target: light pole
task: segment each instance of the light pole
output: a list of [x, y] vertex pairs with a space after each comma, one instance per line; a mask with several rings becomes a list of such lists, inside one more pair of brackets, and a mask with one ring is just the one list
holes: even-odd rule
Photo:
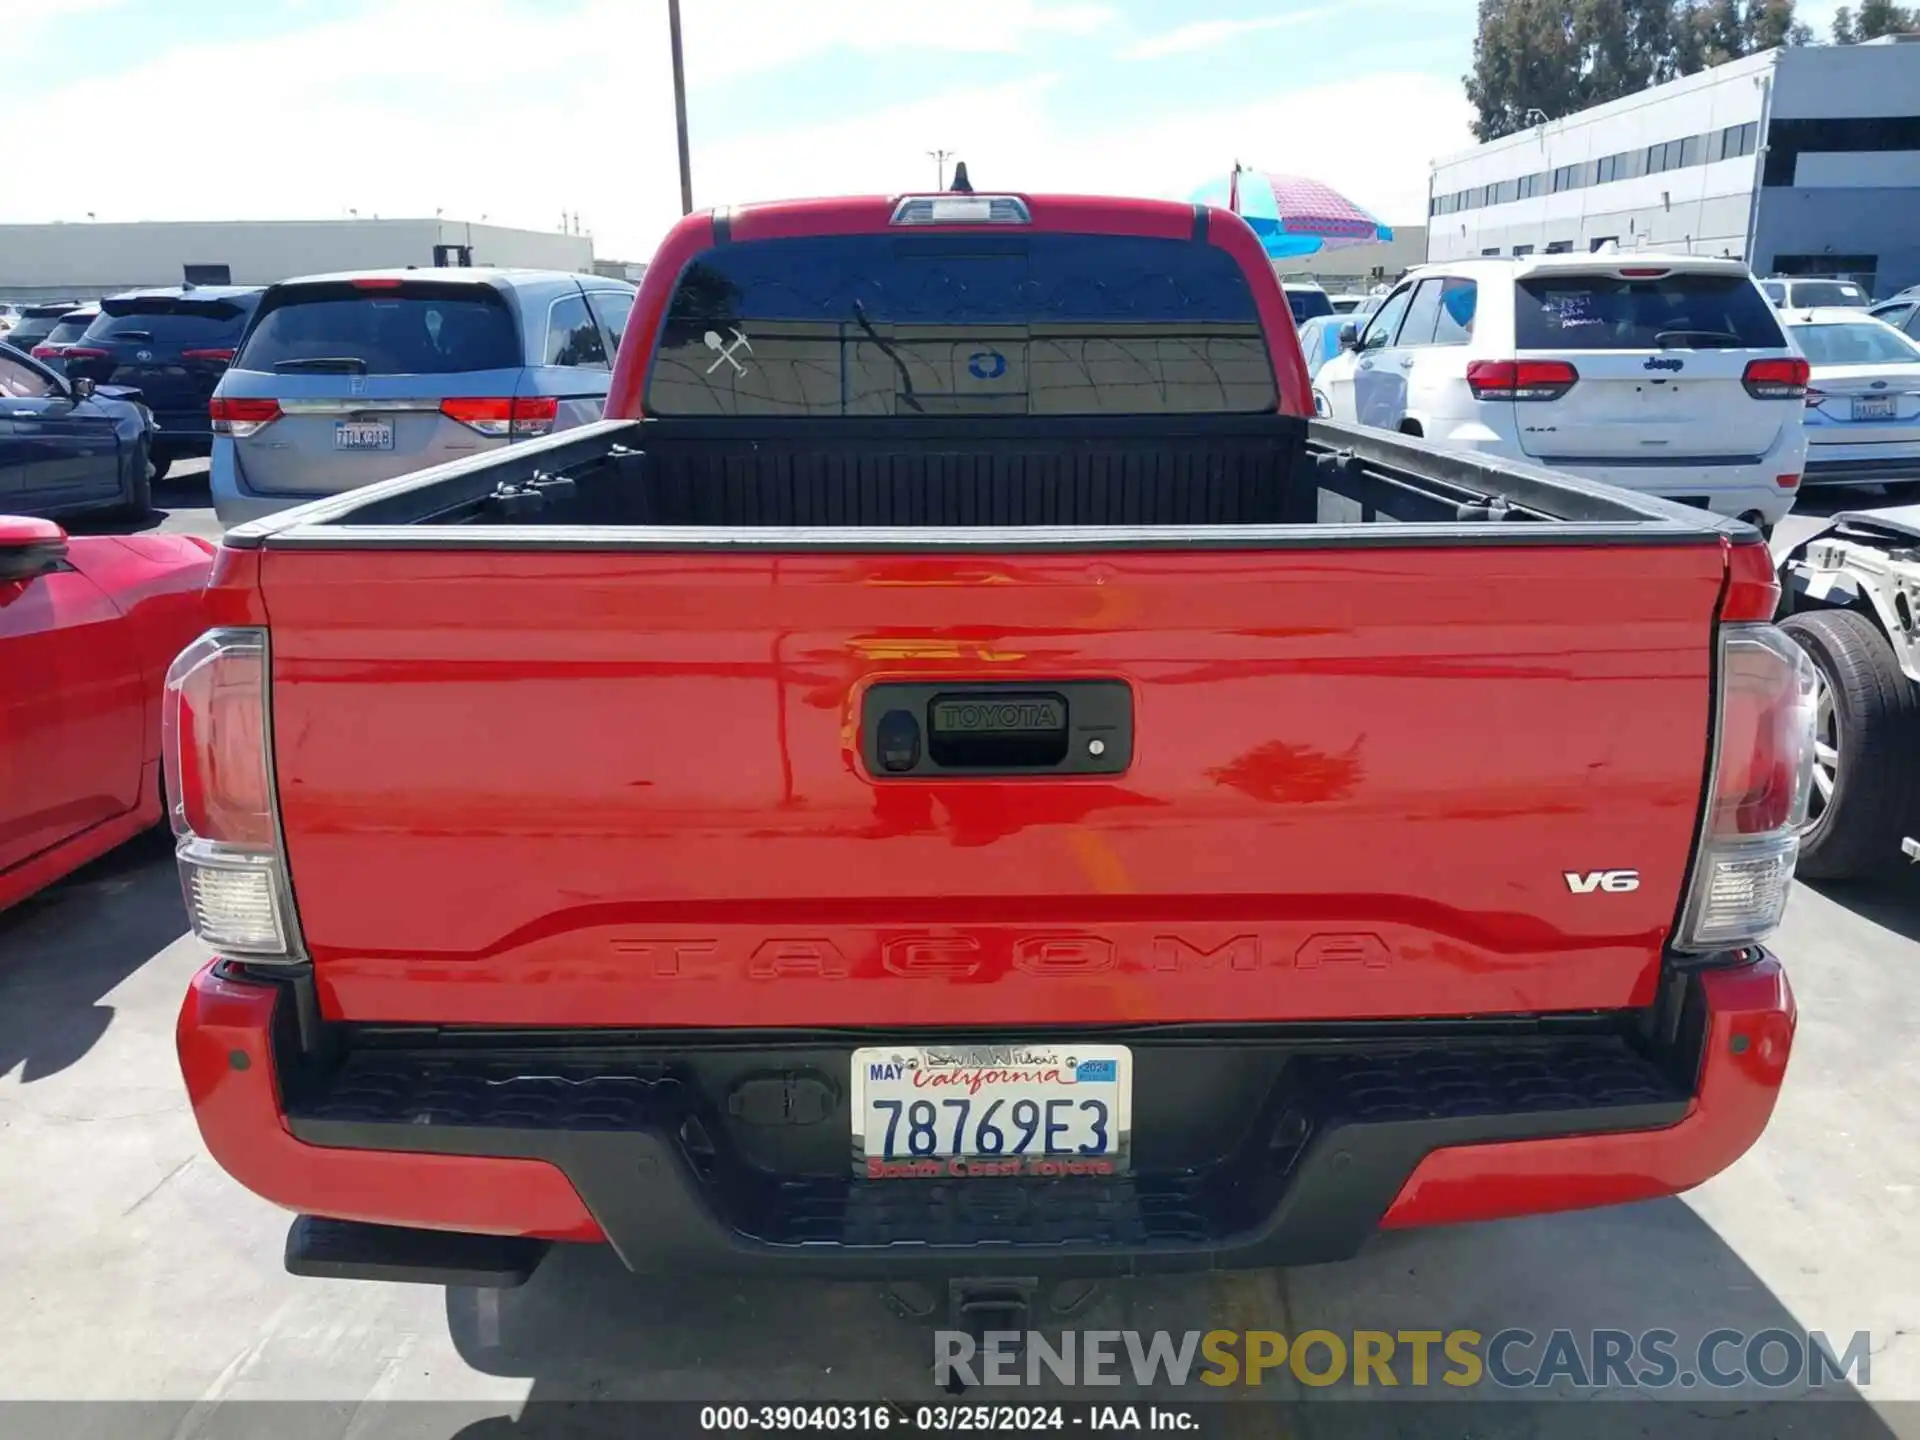
[[677, 134], [680, 188], [683, 214], [691, 213], [693, 206], [690, 167], [690, 156], [682, 41], [682, 32], [679, 0], [669, 0], [670, 37]]
[[945, 161], [955, 153], [941, 149], [936, 149], [925, 152], [930, 158], [934, 158], [936, 162], [936, 191], [945, 189]]

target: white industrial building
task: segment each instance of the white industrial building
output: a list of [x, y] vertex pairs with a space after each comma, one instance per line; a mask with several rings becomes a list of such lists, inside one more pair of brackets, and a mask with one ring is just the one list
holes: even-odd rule
[[0, 225], [0, 300], [97, 297], [136, 287], [197, 283], [267, 284], [300, 274], [371, 268], [468, 264], [529, 267], [591, 273], [595, 265], [592, 237], [445, 219], [350, 219], [311, 221], [76, 223]]
[[1890, 39], [1861, 45], [1777, 49], [1744, 58], [1486, 144], [1434, 163], [1430, 181], [1428, 259], [1595, 250], [1611, 239], [1623, 250], [1654, 249], [1747, 259], [1756, 273], [1848, 275], [1879, 296], [1920, 281], [1920, 44]]

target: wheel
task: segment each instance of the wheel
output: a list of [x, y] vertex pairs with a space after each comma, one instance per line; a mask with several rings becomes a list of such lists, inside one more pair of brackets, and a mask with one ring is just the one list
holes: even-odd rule
[[150, 455], [149, 466], [149, 475], [150, 483], [156, 483], [165, 479], [171, 467], [173, 456], [165, 454]]
[[152, 513], [151, 493], [150, 460], [147, 443], [143, 438], [129, 463], [129, 476], [126, 494], [121, 505], [114, 510], [117, 516], [129, 519], [144, 519]]
[[144, 519], [152, 513], [150, 467], [151, 463], [146, 439], [141, 439], [135, 452], [129, 459], [126, 489], [121, 503], [112, 512], [118, 519]]
[[1889, 873], [1903, 868], [1902, 842], [1920, 823], [1920, 689], [1903, 674], [1888, 640], [1871, 620], [1854, 610], [1822, 610], [1792, 615], [1781, 626], [1811, 657], [1816, 671], [1816, 755], [1810, 821], [1802, 836], [1798, 873], [1811, 879], [1849, 879]]

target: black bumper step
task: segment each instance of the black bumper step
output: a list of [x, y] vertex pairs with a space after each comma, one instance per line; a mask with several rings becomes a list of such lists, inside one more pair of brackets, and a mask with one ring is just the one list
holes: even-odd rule
[[510, 1288], [526, 1283], [550, 1247], [546, 1241], [386, 1226], [301, 1215], [291, 1225], [286, 1242], [285, 1265], [290, 1274], [308, 1277], [422, 1283], [451, 1286]]
[[[1117, 1177], [867, 1180], [853, 1176], [849, 1118], [842, 1097], [789, 1128], [805, 1164], [767, 1166], [701, 1055], [488, 1053], [460, 1046], [351, 1050], [332, 1073], [288, 1086], [289, 1127], [313, 1145], [543, 1159], [565, 1172], [613, 1245], [634, 1269], [746, 1268], [765, 1261], [827, 1273], [889, 1275], [1019, 1254], [1023, 1268], [1109, 1273], [1332, 1260], [1357, 1251], [1424, 1155], [1441, 1146], [1659, 1128], [1682, 1119], [1690, 1087], [1621, 1034], [1503, 1035], [1472, 1042], [1295, 1052], [1279, 1040], [1234, 1054], [1136, 1041], [1134, 1172]], [[1169, 1163], [1170, 1090], [1182, 1105], [1215, 1121], [1204, 1150]], [[812, 1052], [810, 1075], [828, 1076], [833, 1058]]]

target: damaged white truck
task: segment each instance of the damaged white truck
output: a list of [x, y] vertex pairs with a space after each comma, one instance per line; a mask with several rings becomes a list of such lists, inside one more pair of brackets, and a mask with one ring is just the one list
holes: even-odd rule
[[1835, 514], [1825, 527], [1785, 552], [1781, 565], [1783, 626], [1812, 658], [1818, 675], [1815, 781], [1809, 825], [1803, 836], [1798, 872], [1808, 879], [1861, 879], [1887, 875], [1920, 858], [1920, 505]]

